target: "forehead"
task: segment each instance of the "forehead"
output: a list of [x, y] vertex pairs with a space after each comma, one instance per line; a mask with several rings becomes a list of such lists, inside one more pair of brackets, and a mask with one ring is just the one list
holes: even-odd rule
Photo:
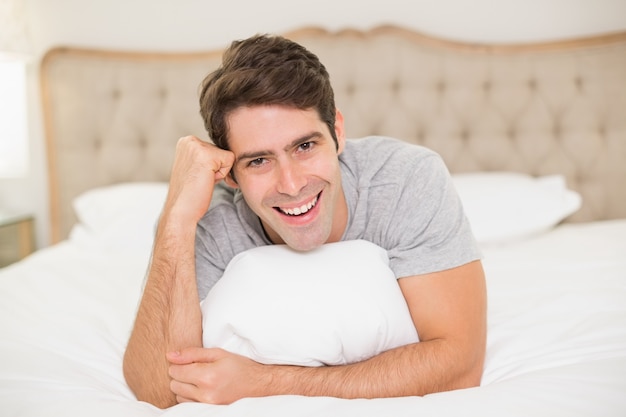
[[239, 149], [254, 147], [265, 147], [269, 145], [290, 142], [297, 138], [312, 132], [318, 132], [324, 135], [329, 134], [328, 128], [320, 118], [316, 110], [312, 109], [303, 110], [291, 107], [273, 105], [253, 106], [240, 107], [232, 111], [227, 117], [229, 136], [229, 146], [234, 153]]

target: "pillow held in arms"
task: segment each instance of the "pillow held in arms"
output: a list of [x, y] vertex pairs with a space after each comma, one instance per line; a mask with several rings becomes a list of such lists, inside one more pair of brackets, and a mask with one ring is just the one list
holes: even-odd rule
[[221, 278], [201, 303], [203, 318], [203, 342], [205, 347], [220, 347], [228, 351], [243, 355], [263, 364], [286, 364], [306, 366], [337, 365], [361, 361], [395, 347], [419, 341], [405, 300], [394, 275], [388, 265], [389, 261], [385, 250], [370, 242], [356, 240], [328, 244], [309, 252], [297, 252], [284, 245], [272, 245], [255, 248], [239, 254], [230, 262]]

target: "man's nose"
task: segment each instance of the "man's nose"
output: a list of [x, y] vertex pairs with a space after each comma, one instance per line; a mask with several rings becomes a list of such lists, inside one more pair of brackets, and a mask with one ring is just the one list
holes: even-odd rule
[[279, 193], [295, 196], [299, 194], [306, 184], [306, 180], [305, 176], [300, 168], [297, 164], [290, 162], [285, 162], [280, 165], [278, 171], [277, 188]]

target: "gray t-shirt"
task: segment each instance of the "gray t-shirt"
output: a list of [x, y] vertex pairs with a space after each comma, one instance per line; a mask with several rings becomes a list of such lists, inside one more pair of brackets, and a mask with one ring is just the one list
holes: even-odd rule
[[[342, 240], [365, 239], [387, 250], [391, 267], [397, 278], [440, 271], [459, 266], [480, 258], [480, 252], [462, 208], [460, 200], [452, 184], [448, 171], [439, 155], [428, 149], [386, 137], [368, 137], [361, 139], [348, 140], [344, 152], [339, 156], [343, 187], [348, 207], [348, 222]], [[204, 298], [223, 273], [230, 260], [240, 252], [259, 246], [272, 244], [263, 231], [260, 220], [249, 208], [240, 192], [220, 183], [215, 189], [211, 206], [199, 223], [196, 236], [196, 272], [200, 299]]]

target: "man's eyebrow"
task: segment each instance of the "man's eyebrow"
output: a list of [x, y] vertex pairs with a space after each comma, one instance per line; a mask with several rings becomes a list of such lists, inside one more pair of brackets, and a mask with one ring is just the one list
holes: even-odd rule
[[[306, 134], [291, 141], [288, 145], [283, 148], [286, 151], [309, 141], [323, 136], [322, 132], [314, 131]], [[274, 154], [274, 152], [270, 150], [257, 150], [259, 151], [244, 152], [237, 156], [236, 159], [235, 164], [237, 164], [244, 160], [252, 160], [260, 158], [265, 156], [269, 156]]]
[[237, 164], [244, 160], [252, 160], [260, 158], [268, 155], [272, 155], [274, 153], [271, 151], [267, 150], [259, 150], [261, 151], [245, 152], [237, 156], [236, 159], [235, 164]]
[[317, 131], [313, 131], [294, 140], [288, 145], [283, 149], [286, 151], [296, 147], [313, 139], [316, 139], [324, 136], [323, 135], [322, 133]]

